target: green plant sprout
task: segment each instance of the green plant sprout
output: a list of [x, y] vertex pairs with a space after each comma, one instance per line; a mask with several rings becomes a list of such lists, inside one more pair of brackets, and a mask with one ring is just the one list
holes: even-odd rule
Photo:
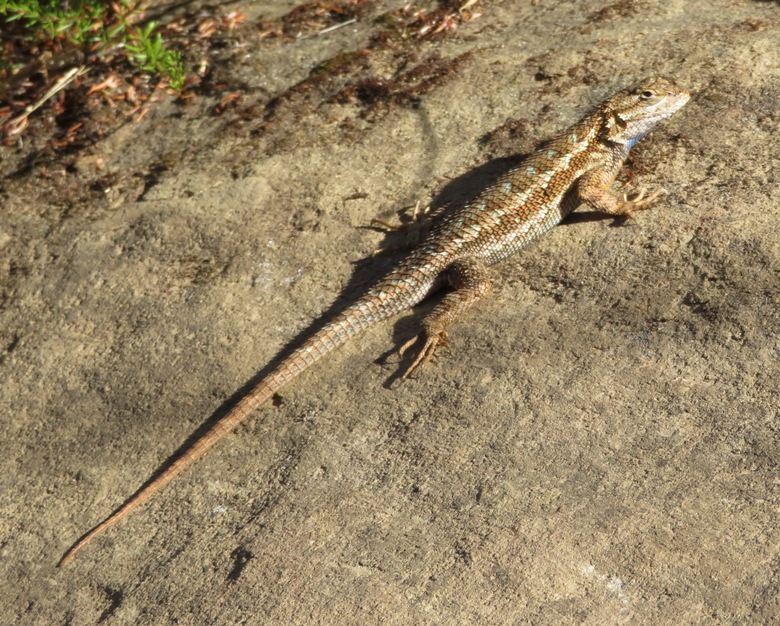
[[[141, 2], [128, 0], [109, 2], [94, 0], [73, 0], [66, 2], [51, 0], [0, 0], [0, 26], [18, 21], [23, 28], [17, 28], [17, 34], [22, 37], [24, 42], [33, 45], [55, 41], [64, 46], [87, 47], [93, 55], [111, 49], [123, 50], [129, 61], [142, 72], [152, 75], [161, 75], [167, 78], [170, 87], [178, 91], [184, 87], [185, 74], [181, 53], [168, 49], [154, 21], [138, 27], [133, 24], [141, 18]], [[7, 67], [7, 61], [1, 60], [1, 64]]]

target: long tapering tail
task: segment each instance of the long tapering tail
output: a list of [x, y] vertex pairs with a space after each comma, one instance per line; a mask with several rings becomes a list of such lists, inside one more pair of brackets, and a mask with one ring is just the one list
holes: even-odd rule
[[206, 453], [214, 444], [243, 421], [253, 410], [273, 394], [272, 387], [263, 380], [228, 413], [216, 423], [181, 456], [156, 478], [149, 483], [103, 521], [78, 540], [63, 556], [58, 563], [58, 567], [65, 565], [77, 552], [94, 538], [130, 514], [133, 510], [147, 501], [157, 492], [179, 475]]
[[424, 290], [419, 287], [411, 293], [403, 280], [385, 280], [342, 313], [336, 319], [319, 330], [254, 387], [224, 416], [210, 428], [188, 449], [158, 476], [150, 481], [120, 507], [71, 546], [58, 563], [58, 567], [63, 566], [75, 556], [86, 544], [124, 518], [192, 465], [216, 443], [242, 422], [260, 405], [323, 357], [345, 343], [351, 338], [396, 313], [413, 306], [424, 297]]

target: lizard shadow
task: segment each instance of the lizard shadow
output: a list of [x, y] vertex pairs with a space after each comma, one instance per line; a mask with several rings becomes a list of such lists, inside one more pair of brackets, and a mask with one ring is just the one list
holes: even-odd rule
[[[352, 275], [332, 304], [306, 328], [284, 346], [281, 351], [228, 399], [213, 417], [213, 422], [231, 410], [233, 406], [276, 367], [323, 327], [346, 309], [369, 288], [390, 272], [405, 255], [398, 251], [410, 248], [430, 230], [431, 222], [445, 216], [472, 201], [484, 190], [528, 157], [530, 153], [492, 159], [451, 180], [442, 188], [431, 202], [429, 214], [432, 218], [415, 225], [411, 219], [401, 216], [401, 227], [393, 229], [379, 228], [385, 231], [386, 239], [378, 253], [354, 262]], [[397, 352], [396, 347], [409, 338], [409, 327], [419, 322], [420, 314], [433, 307], [449, 288], [445, 287], [438, 293], [426, 299], [413, 309], [417, 314], [403, 317], [394, 323], [392, 347], [373, 361], [383, 365]], [[618, 226], [625, 220], [591, 210], [570, 215], [564, 220], [563, 225], [594, 221], [611, 220]], [[389, 388], [402, 377], [404, 363], [413, 359], [414, 355], [410, 354], [399, 360], [397, 370], [382, 386]], [[271, 402], [278, 407], [282, 398], [275, 396]], [[407, 231], [417, 237], [411, 246]], [[369, 224], [360, 228], [377, 229], [374, 225]], [[415, 226], [419, 226], [415, 234]]]
[[[152, 483], [190, 449], [216, 423], [233, 409], [235, 405], [283, 361], [299, 348], [313, 335], [347, 308], [371, 286], [392, 270], [403, 255], [397, 251], [408, 246], [406, 226], [411, 226], [411, 220], [401, 217], [401, 228], [386, 231], [386, 238], [379, 253], [354, 262], [350, 278], [331, 305], [315, 320], [285, 345], [272, 359], [226, 399], [216, 411], [187, 437], [184, 441], [136, 492], [124, 502], [130, 501]], [[481, 191], [523, 160], [526, 155], [518, 155], [489, 161], [450, 181], [443, 187], [430, 204], [430, 214], [440, 217], [474, 199]], [[396, 322], [393, 334], [393, 346], [398, 345], [398, 340], [403, 336], [408, 336], [411, 323], [407, 317]], [[419, 309], [423, 312], [438, 300], [437, 294], [417, 307], [418, 313], [412, 316], [412, 323], [419, 318]], [[394, 346], [374, 361], [384, 365], [396, 351]], [[403, 370], [399, 367], [399, 371], [391, 376], [382, 386], [388, 388], [400, 378]], [[430, 227], [430, 220], [424, 220], [418, 232], [421, 238]], [[281, 395], [275, 394], [271, 401], [272, 406], [279, 407], [283, 402]], [[361, 228], [378, 228], [370, 224]], [[399, 358], [399, 366], [403, 364]]]
[[[387, 231], [386, 243], [380, 253], [355, 262], [351, 277], [336, 299], [317, 319], [290, 341], [262, 368], [239, 388], [172, 453], [143, 484], [114, 511], [118, 511], [160, 477], [218, 422], [234, 408], [236, 404], [282, 362], [319, 330], [346, 309], [371, 286], [392, 270], [403, 255], [391, 253], [401, 248], [408, 247], [403, 227]], [[526, 153], [507, 157], [495, 158], [449, 181], [430, 203], [430, 215], [439, 218], [475, 199], [483, 189], [487, 188], [526, 158]], [[417, 307], [414, 314], [397, 320], [393, 330], [392, 347], [378, 357], [374, 362], [384, 365], [397, 353], [396, 347], [409, 337], [412, 324], [419, 326], [419, 319], [426, 311], [430, 310], [449, 288], [443, 288], [441, 292], [426, 300]], [[568, 217], [562, 224], [570, 224], [607, 219], [619, 222], [612, 216], [594, 212], [583, 212]], [[382, 384], [384, 388], [391, 388], [403, 375], [405, 362], [414, 358], [414, 349], [409, 355], [398, 359], [396, 371]], [[418, 233], [421, 238], [429, 229], [431, 220], [425, 220]], [[272, 406], [278, 407], [284, 402], [280, 394], [275, 394], [271, 401]], [[273, 502], [266, 502], [263, 507], [273, 506]], [[363, 228], [377, 228], [370, 224]]]
[[[350, 278], [331, 305], [310, 325], [285, 345], [280, 352], [229, 398], [215, 414], [203, 430], [228, 412], [256, 385], [320, 329], [344, 311], [368, 289], [390, 272], [405, 255], [404, 251], [412, 247], [427, 234], [433, 221], [440, 219], [477, 197], [480, 192], [525, 159], [527, 154], [491, 160], [448, 182], [430, 203], [430, 210], [420, 223], [416, 223], [403, 210], [399, 210], [400, 227], [394, 228], [369, 224], [359, 228], [383, 230], [386, 236], [381, 248], [374, 255], [355, 261]], [[420, 314], [431, 308], [448, 289], [443, 289], [414, 308], [415, 315], [402, 317], [394, 323], [392, 347], [373, 361], [384, 366], [391, 357], [397, 353], [396, 346], [401, 343], [401, 337], [409, 339], [409, 328], [418, 321]], [[413, 353], [402, 359], [398, 359], [398, 370], [382, 385], [389, 389], [402, 375], [404, 362], [413, 359]], [[271, 402], [277, 407], [283, 401], [276, 395]], [[201, 432], [193, 434], [190, 440], [195, 441]]]
[[[388, 231], [385, 243], [378, 254], [356, 261], [350, 279], [330, 306], [304, 330], [287, 343], [269, 362], [239, 388], [197, 429], [187, 439], [154, 476], [161, 474], [211, 427], [225, 415], [260, 382], [281, 363], [318, 331], [346, 309], [369, 288], [391, 271], [404, 255], [396, 252], [408, 246], [403, 228]], [[511, 156], [493, 159], [448, 182], [430, 203], [430, 214], [438, 218], [444, 216], [476, 198], [480, 192], [524, 160], [528, 154], [520, 154]], [[403, 317], [395, 321], [392, 336], [392, 346], [373, 361], [384, 366], [397, 354], [397, 347], [410, 337], [412, 327], [419, 326], [419, 320], [450, 289], [446, 287], [414, 308], [413, 315]], [[593, 221], [610, 220], [620, 222], [613, 216], [589, 211], [570, 215], [564, 220], [563, 225]], [[414, 349], [410, 353], [396, 360], [397, 369], [383, 384], [383, 388], [390, 388], [401, 378], [405, 369], [403, 365], [414, 358]], [[271, 402], [276, 408], [283, 403], [282, 397], [276, 393]], [[426, 221], [421, 226], [420, 237], [424, 236], [431, 224]], [[361, 228], [377, 228], [370, 224]], [[413, 328], [411, 334], [416, 334], [417, 330]]]

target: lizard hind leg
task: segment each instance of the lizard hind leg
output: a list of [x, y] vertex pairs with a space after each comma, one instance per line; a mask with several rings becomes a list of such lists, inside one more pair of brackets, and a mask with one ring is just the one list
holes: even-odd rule
[[400, 357], [413, 345], [419, 341], [423, 341], [423, 346], [415, 359], [403, 374], [403, 378], [408, 378], [430, 361], [438, 347], [447, 347], [447, 336], [446, 327], [481, 299], [489, 294], [493, 286], [484, 263], [473, 258], [464, 258], [453, 263], [446, 269], [446, 278], [454, 290], [447, 294], [443, 298], [423, 320], [421, 332], [403, 345], [399, 350]]

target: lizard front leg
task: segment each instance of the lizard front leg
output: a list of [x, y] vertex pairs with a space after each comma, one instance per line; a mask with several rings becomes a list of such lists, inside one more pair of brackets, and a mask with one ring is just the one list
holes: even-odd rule
[[401, 357], [418, 339], [424, 342], [423, 347], [414, 361], [404, 373], [402, 377], [407, 378], [414, 372], [430, 361], [437, 347], [447, 345], [447, 336], [446, 327], [482, 298], [489, 294], [493, 286], [483, 263], [473, 258], [466, 258], [454, 262], [446, 269], [446, 279], [455, 290], [447, 294], [443, 298], [423, 320], [421, 333], [407, 342], [398, 350]]
[[646, 198], [643, 191], [639, 193], [637, 197], [629, 200], [624, 193], [623, 199], [616, 196], [608, 189], [614, 180], [614, 175], [602, 169], [596, 169], [582, 176], [577, 183], [577, 195], [580, 200], [595, 210], [617, 216], [628, 217], [634, 212], [648, 209], [657, 198], [662, 194], [664, 190], [658, 189]]

